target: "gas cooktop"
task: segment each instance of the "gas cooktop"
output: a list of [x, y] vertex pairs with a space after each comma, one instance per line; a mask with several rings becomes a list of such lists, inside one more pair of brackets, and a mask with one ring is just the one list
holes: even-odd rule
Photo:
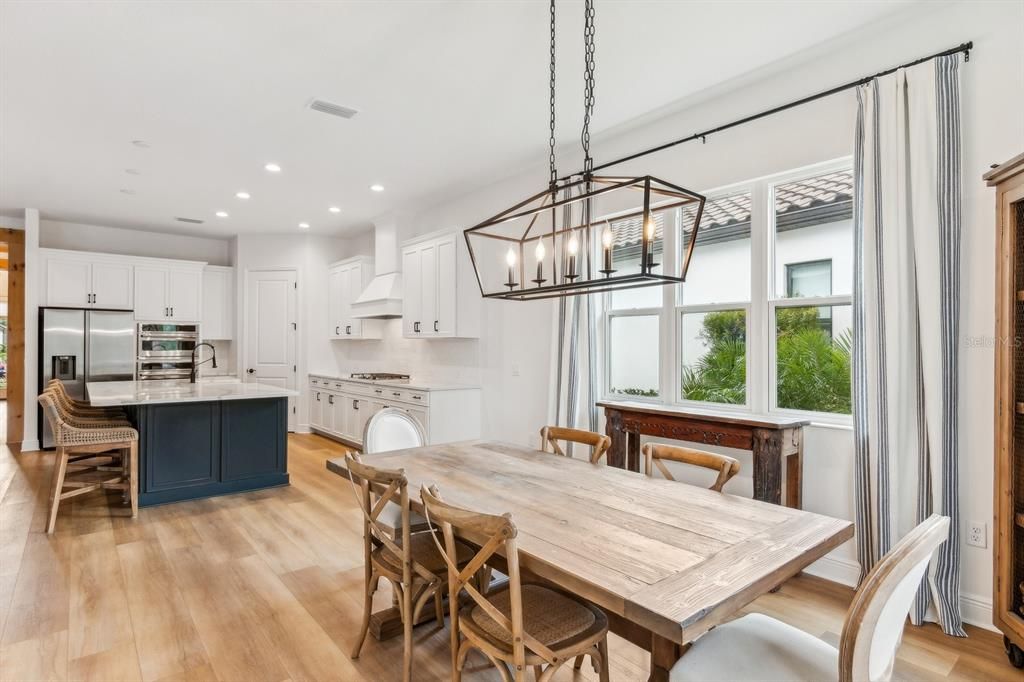
[[349, 378], [356, 379], [379, 381], [409, 382], [411, 376], [407, 374], [403, 374], [380, 372], [370, 372], [366, 373], [352, 373]]

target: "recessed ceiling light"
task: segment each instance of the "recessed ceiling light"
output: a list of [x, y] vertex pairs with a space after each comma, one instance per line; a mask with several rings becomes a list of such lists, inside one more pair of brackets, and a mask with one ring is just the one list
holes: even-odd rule
[[310, 227], [309, 223], [304, 222], [299, 222], [298, 227], [302, 229], [307, 229]]
[[220, 218], [226, 218], [230, 215], [225, 211], [218, 211], [214, 214]]
[[276, 173], [281, 171], [281, 167], [275, 163], [268, 163], [265, 165], [265, 169], [269, 172]]
[[119, 190], [119, 191], [124, 194], [128, 195], [132, 195], [136, 194], [134, 189], [123, 188]]
[[369, 187], [369, 189], [375, 192], [380, 192], [384, 191], [384, 186], [379, 184], [374, 184]]
[[334, 213], [336, 214], [341, 212], [341, 208], [334, 206], [333, 206], [328, 209], [330, 213]]
[[245, 200], [250, 198], [250, 194], [244, 191], [240, 191], [235, 194], [237, 198]]
[[139, 148], [148, 148], [151, 146], [146, 141], [139, 139], [131, 140], [131, 144]]
[[125, 169], [125, 173], [130, 175], [137, 176], [141, 174], [139, 170], [130, 168], [129, 169]]

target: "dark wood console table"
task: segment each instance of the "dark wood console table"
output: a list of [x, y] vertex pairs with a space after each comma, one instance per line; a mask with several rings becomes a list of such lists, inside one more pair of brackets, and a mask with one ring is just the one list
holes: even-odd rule
[[751, 451], [753, 455], [753, 486], [755, 499], [778, 504], [782, 503], [783, 462], [785, 462], [786, 490], [786, 507], [801, 508], [803, 428], [809, 421], [803, 419], [748, 415], [628, 401], [601, 401], [596, 404], [605, 410], [606, 432], [613, 442], [607, 456], [609, 465], [641, 472], [640, 451], [640, 436], [644, 435]]

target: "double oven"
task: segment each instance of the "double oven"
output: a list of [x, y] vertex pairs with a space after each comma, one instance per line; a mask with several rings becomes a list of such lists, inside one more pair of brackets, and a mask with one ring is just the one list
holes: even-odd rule
[[188, 379], [191, 371], [192, 352], [200, 341], [198, 324], [188, 324], [139, 323], [137, 331], [137, 376], [138, 381], [173, 379]]

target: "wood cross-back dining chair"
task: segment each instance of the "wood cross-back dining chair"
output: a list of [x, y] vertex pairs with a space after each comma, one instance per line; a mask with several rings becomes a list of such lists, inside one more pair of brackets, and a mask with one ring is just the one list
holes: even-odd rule
[[[373, 597], [380, 577], [388, 580], [394, 589], [403, 625], [404, 645], [403, 682], [411, 681], [413, 653], [412, 631], [424, 606], [433, 597], [438, 624], [444, 624], [442, 597], [447, 588], [447, 566], [431, 535], [423, 533], [413, 534], [410, 530], [410, 510], [406, 477], [403, 470], [388, 470], [367, 465], [350, 453], [344, 458], [364, 519], [364, 551], [365, 573], [364, 610], [360, 632], [351, 655], [353, 659], [358, 658], [368, 633]], [[400, 520], [397, 534], [379, 520], [382, 513], [391, 504], [400, 509]], [[473, 552], [468, 546], [458, 542], [455, 551], [457, 564], [464, 564]], [[379, 495], [372, 493], [373, 484], [384, 489]]]
[[[578, 656], [591, 656], [602, 682], [608, 682], [607, 617], [600, 609], [571, 595], [542, 586], [521, 583], [516, 527], [508, 514], [500, 516], [481, 513], [448, 504], [441, 500], [437, 489], [424, 487], [420, 490], [425, 513], [433, 531], [428, 535], [442, 547], [436, 535], [438, 525], [443, 533], [443, 548], [448, 569], [453, 681], [460, 682], [468, 653], [475, 648], [482, 652], [496, 668], [504, 682], [524, 682], [528, 666], [533, 668], [537, 682], [548, 682], [563, 664]], [[473, 583], [476, 573], [501, 549], [507, 564], [508, 583], [484, 596]], [[456, 527], [460, 533], [472, 534], [480, 549], [463, 568], [456, 563], [458, 541], [455, 536]], [[460, 611], [458, 595], [464, 590], [472, 600]]]
[[768, 679], [780, 682], [803, 680], [853, 682], [886, 682], [891, 679], [894, 661], [907, 617], [932, 555], [948, 536], [950, 521], [947, 516], [933, 515], [908, 533], [870, 572], [856, 593], [846, 616], [838, 650], [810, 634], [762, 614], [750, 614], [717, 627], [698, 639], [670, 671], [671, 682], [706, 682], [757, 679]]
[[645, 472], [647, 476], [653, 476], [655, 466], [667, 480], [675, 480], [665, 463], [669, 461], [705, 468], [717, 471], [718, 475], [710, 489], [720, 492], [725, 484], [740, 471], [740, 465], [737, 459], [725, 455], [679, 446], [651, 443], [645, 443], [641, 449], [645, 459]]
[[591, 448], [590, 463], [597, 463], [604, 457], [611, 444], [611, 439], [605, 435], [579, 429], [554, 426], [545, 426], [540, 430], [541, 442], [541, 449], [546, 452], [551, 452], [563, 456], [569, 456], [561, 446], [559, 441], [584, 445]]

